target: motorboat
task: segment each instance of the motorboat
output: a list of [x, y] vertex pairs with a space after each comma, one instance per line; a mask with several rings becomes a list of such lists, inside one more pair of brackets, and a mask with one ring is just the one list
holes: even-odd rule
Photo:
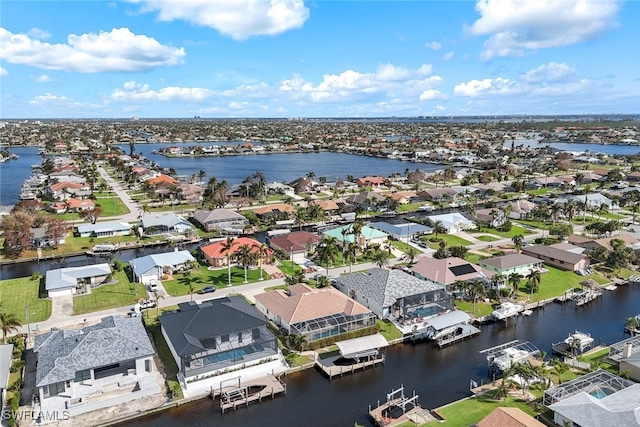
[[524, 305], [507, 302], [503, 302], [500, 307], [493, 311], [491, 315], [497, 320], [503, 320], [516, 315], [520, 312], [524, 310]]

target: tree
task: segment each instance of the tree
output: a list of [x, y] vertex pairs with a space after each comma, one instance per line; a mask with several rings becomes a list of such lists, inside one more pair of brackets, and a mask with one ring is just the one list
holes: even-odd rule
[[553, 368], [552, 368], [554, 372], [557, 377], [557, 382], [558, 384], [562, 384], [562, 375], [569, 370], [569, 365], [563, 361], [559, 359], [553, 359], [552, 362]]
[[476, 305], [477, 299], [482, 297], [486, 295], [486, 289], [483, 282], [479, 279], [474, 279], [469, 285], [468, 290], [469, 288], [469, 293], [472, 298], [473, 304], [473, 313], [475, 316], [476, 310]]
[[101, 215], [103, 211], [102, 207], [99, 205], [95, 205], [94, 209], [89, 209], [81, 211], [80, 214], [81, 218], [85, 219], [89, 221], [93, 224], [95, 224], [97, 220]]
[[306, 208], [297, 205], [294, 214], [294, 223], [299, 226], [299, 230], [301, 230], [302, 226], [307, 223], [308, 218], [308, 214]]
[[606, 265], [612, 268], [616, 272], [622, 268], [626, 267], [630, 262], [634, 259], [635, 255], [633, 248], [626, 246], [626, 243], [621, 239], [612, 239], [609, 243], [611, 250], [608, 255], [606, 261]]
[[420, 252], [418, 249], [412, 246], [409, 246], [409, 247], [405, 253], [403, 259], [407, 260], [410, 266], [414, 264], [417, 257], [419, 256]]
[[433, 231], [435, 235], [436, 239], [437, 239], [439, 234], [446, 234], [447, 230], [444, 226], [442, 222], [438, 220], [433, 223]]
[[46, 221], [46, 233], [49, 238], [53, 243], [54, 247], [57, 248], [62, 239], [65, 237], [68, 232], [70, 227], [67, 225], [66, 221], [60, 218], [52, 217], [48, 217]]
[[327, 276], [319, 276], [317, 280], [317, 286], [318, 288], [322, 288], [330, 286], [330, 282]]
[[462, 245], [457, 245], [459, 246], [451, 246], [449, 249], [451, 256], [463, 259], [467, 258], [466, 257], [468, 252], [468, 248]]
[[640, 320], [637, 316], [633, 316], [628, 318], [627, 318], [625, 322], [625, 328], [629, 331], [632, 336], [634, 336], [636, 331], [640, 330]]
[[31, 233], [30, 229], [34, 218], [26, 212], [18, 212], [13, 214], [4, 215], [0, 223], [0, 228], [3, 232], [5, 253], [9, 256], [19, 256], [23, 251], [31, 246]]
[[248, 283], [247, 274], [247, 269], [249, 265], [253, 258], [250, 246], [246, 244], [242, 244], [238, 249], [236, 253], [238, 260], [242, 263], [244, 270], [244, 283]]
[[541, 280], [541, 275], [539, 270], [531, 270], [529, 276], [528, 275], [527, 285], [531, 294], [536, 293], [539, 289], [540, 284]]
[[524, 244], [524, 236], [520, 234], [517, 234], [512, 237], [512, 241], [514, 245], [514, 249], [518, 252], [520, 252]]
[[349, 263], [349, 271], [351, 274], [353, 265], [357, 260], [357, 255], [359, 247], [358, 246], [355, 242], [349, 242], [346, 246], [346, 250], [344, 255], [345, 257], [345, 261]]
[[573, 225], [566, 223], [558, 223], [553, 225], [549, 228], [549, 234], [555, 236], [559, 239], [562, 240], [573, 233]]
[[354, 237], [354, 241], [357, 245], [359, 249], [360, 247], [360, 237], [363, 226], [364, 228], [364, 224], [361, 220], [357, 219], [351, 225], [351, 231]]
[[515, 273], [510, 274], [508, 278], [508, 282], [511, 288], [511, 290], [510, 297], [511, 297], [515, 296], [523, 276], [518, 273], [513, 272]]
[[235, 240], [232, 236], [228, 236], [225, 242], [224, 240], [221, 245], [224, 253], [226, 254], [228, 270], [228, 286], [230, 287], [232, 286], [231, 281], [231, 257]]
[[329, 272], [330, 263], [334, 263], [338, 252], [337, 241], [335, 237], [324, 237], [319, 244], [316, 249], [316, 256], [317, 262], [321, 265], [326, 263], [326, 275], [328, 278]]
[[298, 351], [303, 351], [305, 347], [306, 349], [307, 344], [307, 340], [305, 335], [290, 334], [288, 337], [288, 340], [290, 347]]
[[263, 280], [263, 270], [262, 266], [265, 256], [268, 254], [269, 250], [267, 246], [264, 243], [260, 245], [260, 246], [257, 253], [259, 261], [260, 267], [260, 280]]
[[383, 250], [379, 248], [373, 251], [372, 258], [373, 263], [379, 267], [379, 268], [383, 269], [389, 266], [389, 259], [387, 253]]
[[3, 344], [6, 344], [6, 337], [10, 332], [14, 331], [18, 331], [18, 328], [22, 325], [18, 319], [14, 314], [5, 312], [2, 307], [0, 302], [0, 328], [3, 333]]

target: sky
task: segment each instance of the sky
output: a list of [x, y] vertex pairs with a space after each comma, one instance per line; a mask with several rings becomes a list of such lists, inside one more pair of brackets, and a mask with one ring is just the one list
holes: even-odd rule
[[0, 118], [217, 118], [379, 117], [604, 114], [640, 114], [640, 2], [632, 0], [482, 0], [419, 1], [191, 0], [61, 1], [3, 0], [0, 18]]

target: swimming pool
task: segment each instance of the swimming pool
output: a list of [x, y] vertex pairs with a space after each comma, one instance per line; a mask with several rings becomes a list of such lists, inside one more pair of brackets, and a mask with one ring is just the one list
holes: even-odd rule
[[426, 306], [420, 307], [410, 311], [407, 313], [408, 317], [427, 317], [435, 315], [442, 311], [441, 307], [437, 305]]
[[614, 390], [607, 388], [601, 388], [599, 387], [588, 394], [598, 399], [601, 399], [610, 395], [614, 393]]

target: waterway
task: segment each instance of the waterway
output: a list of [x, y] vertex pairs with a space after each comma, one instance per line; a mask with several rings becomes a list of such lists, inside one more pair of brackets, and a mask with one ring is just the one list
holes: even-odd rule
[[489, 376], [485, 356], [478, 351], [516, 339], [528, 340], [551, 356], [551, 344], [563, 340], [576, 329], [589, 333], [595, 338], [596, 344], [611, 344], [626, 337], [623, 332], [623, 319], [640, 312], [640, 285], [622, 286], [614, 291], [606, 291], [602, 298], [587, 306], [578, 309], [572, 304], [552, 303], [536, 311], [530, 316], [482, 326], [482, 332], [478, 336], [442, 349], [426, 343], [396, 345], [385, 350], [386, 360], [385, 365], [330, 381], [313, 369], [286, 376], [287, 395], [222, 414], [217, 403], [208, 398], [119, 425], [126, 427], [210, 426], [214, 425], [237, 426], [279, 426], [284, 425], [314, 427], [339, 426], [352, 426], [356, 422], [365, 425], [371, 425], [367, 418], [368, 406], [386, 398], [387, 393], [403, 384], [408, 392], [415, 390], [423, 407], [434, 408], [468, 396], [470, 380], [485, 383], [493, 379]]
[[8, 149], [10, 153], [16, 154], [20, 157], [16, 160], [9, 160], [0, 164], [0, 213], [4, 210], [8, 210], [19, 201], [19, 197], [22, 185], [27, 178], [31, 175], [31, 165], [37, 165], [41, 164], [41, 159], [38, 153], [38, 147], [12, 147]]

